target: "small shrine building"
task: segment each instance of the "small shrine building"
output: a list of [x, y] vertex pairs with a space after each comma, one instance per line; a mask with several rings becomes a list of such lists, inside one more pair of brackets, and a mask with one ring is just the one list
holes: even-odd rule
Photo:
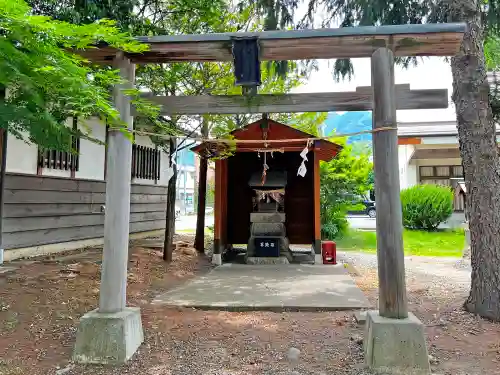
[[293, 261], [289, 244], [312, 245], [310, 254], [321, 255], [320, 187], [319, 161], [331, 161], [341, 150], [341, 146], [291, 127], [264, 117], [264, 118], [232, 132], [233, 143], [226, 143], [222, 149], [229, 150], [224, 157], [219, 143], [208, 141], [196, 146], [192, 150], [203, 156], [215, 159], [214, 251], [213, 262], [220, 265], [222, 258], [221, 254], [231, 249], [234, 244], [247, 244], [246, 259], [247, 263], [273, 262], [271, 258], [282, 264]]

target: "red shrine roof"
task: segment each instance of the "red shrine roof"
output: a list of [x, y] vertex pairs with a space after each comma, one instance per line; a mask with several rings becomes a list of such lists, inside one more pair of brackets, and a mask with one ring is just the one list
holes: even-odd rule
[[[284, 151], [302, 151], [307, 144], [307, 139], [314, 139], [315, 136], [284, 124], [270, 119], [261, 119], [246, 126], [230, 133], [236, 141], [236, 152], [244, 152], [260, 150], [265, 148], [265, 143], [267, 143], [267, 148], [274, 149], [280, 149]], [[329, 161], [335, 157], [342, 148], [340, 145], [329, 141], [321, 139], [322, 140], [312, 140], [312, 144], [309, 149], [314, 152], [318, 156], [320, 160]], [[192, 148], [191, 150], [198, 153], [205, 149], [206, 145], [211, 141], [207, 141]]]

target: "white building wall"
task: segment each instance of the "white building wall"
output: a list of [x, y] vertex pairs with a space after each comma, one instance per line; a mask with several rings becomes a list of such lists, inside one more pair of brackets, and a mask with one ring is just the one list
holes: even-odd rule
[[7, 149], [6, 172], [32, 174], [36, 174], [37, 170], [37, 147], [24, 141], [24, 140], [15, 138], [11, 133], [8, 137]]
[[160, 162], [160, 166], [161, 170], [160, 179], [158, 182], [158, 185], [168, 185], [169, 180], [173, 173], [172, 168], [169, 167], [169, 158], [168, 154], [162, 151], [161, 153]]
[[405, 189], [415, 185], [419, 184], [419, 166], [459, 165], [461, 165], [461, 158], [428, 159], [410, 160], [416, 147], [412, 145], [400, 145], [398, 148], [398, 152], [400, 179], [400, 190]]
[[407, 183], [406, 188], [408, 188], [416, 185], [419, 184], [419, 180], [418, 167], [415, 162], [410, 162], [408, 165], [407, 173], [406, 178]]
[[[79, 170], [75, 172], [75, 178], [104, 181], [105, 177], [105, 165], [106, 149], [104, 144], [100, 144], [86, 139], [80, 139], [80, 147]], [[36, 175], [37, 171], [38, 149], [36, 145], [28, 143], [11, 135], [8, 137], [7, 152], [7, 161], [6, 172], [19, 173]], [[92, 118], [79, 123], [79, 128], [89, 133], [90, 136], [104, 143], [106, 140], [106, 129], [104, 124], [98, 118]], [[167, 186], [173, 170], [169, 166], [169, 159], [168, 154], [162, 151], [160, 159], [160, 166], [161, 170], [160, 179], [156, 185]], [[72, 173], [68, 170], [63, 170], [43, 168], [40, 175], [44, 176], [65, 177], [70, 178]], [[136, 142], [140, 145], [150, 147], [154, 147], [153, 143], [148, 136], [136, 136]], [[155, 185], [154, 180], [142, 179], [133, 179], [132, 183]], [[194, 188], [194, 181], [189, 180], [188, 185]], [[72, 124], [72, 119], [68, 124]]]
[[[104, 144], [100, 144], [86, 139], [80, 139], [80, 147], [79, 170], [75, 172], [75, 178], [83, 179], [104, 180], [105, 164], [105, 156], [106, 152]], [[90, 133], [90, 136], [104, 143], [106, 140], [106, 129], [105, 124], [95, 117], [81, 122], [79, 122], [79, 129]]]
[[195, 185], [195, 172], [194, 167], [188, 168], [184, 167], [178, 171], [178, 175], [179, 187], [181, 189], [185, 188], [190, 192], [194, 191]]
[[416, 171], [416, 168], [410, 167], [410, 161], [415, 151], [415, 146], [411, 145], [398, 145], [398, 160], [400, 180], [400, 190], [405, 189], [414, 185], [415, 184], [416, 176], [413, 175]]

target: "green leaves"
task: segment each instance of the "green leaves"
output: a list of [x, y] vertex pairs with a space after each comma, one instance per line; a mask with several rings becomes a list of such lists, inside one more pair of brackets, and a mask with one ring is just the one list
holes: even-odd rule
[[[94, 43], [103, 42], [128, 52], [142, 52], [147, 47], [132, 40], [130, 36], [119, 31], [113, 21], [102, 20], [88, 25], [78, 26], [46, 17], [31, 15], [29, 7], [23, 1], [13, 0], [0, 0], [0, 86], [7, 87], [7, 97], [0, 101], [0, 126], [9, 129], [15, 136], [40, 145], [45, 148], [68, 150], [70, 136], [75, 133], [72, 127], [66, 125], [66, 120], [70, 117], [86, 118], [96, 116], [106, 120], [115, 126], [121, 126], [118, 114], [112, 103], [110, 86], [122, 82], [117, 71], [103, 67], [94, 67], [78, 55], [71, 53], [69, 49], [78, 49], [93, 48]], [[148, 115], [154, 115], [153, 107], [140, 103], [138, 107]], [[133, 94], [138, 100], [138, 91]]]
[[353, 202], [353, 198], [366, 195], [373, 185], [370, 177], [373, 172], [373, 166], [369, 159], [368, 153], [364, 153], [354, 154], [351, 146], [347, 144], [345, 138], [336, 138], [331, 140], [343, 146], [342, 151], [331, 161], [327, 163], [321, 163], [320, 167], [321, 177], [321, 188], [320, 192], [321, 208], [322, 235], [324, 238], [331, 239], [341, 237], [347, 228], [347, 222], [345, 217]]
[[495, 35], [490, 35], [486, 40], [484, 45], [485, 55], [485, 60], [487, 69], [491, 71], [497, 71], [500, 65], [500, 38]]
[[453, 193], [449, 187], [434, 185], [431, 184], [427, 185], [418, 185], [401, 191], [401, 198], [403, 213], [403, 225], [409, 229], [434, 230], [443, 222], [447, 220], [453, 212]]

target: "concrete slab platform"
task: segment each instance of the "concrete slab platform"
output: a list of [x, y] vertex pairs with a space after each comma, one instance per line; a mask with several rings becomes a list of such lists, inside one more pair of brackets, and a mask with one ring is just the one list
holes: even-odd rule
[[157, 304], [205, 309], [240, 311], [264, 310], [279, 311], [312, 311], [360, 309], [370, 307], [368, 300], [354, 282], [342, 265], [253, 265], [225, 264], [216, 268], [206, 275], [195, 279], [178, 288], [158, 296], [152, 303]]

